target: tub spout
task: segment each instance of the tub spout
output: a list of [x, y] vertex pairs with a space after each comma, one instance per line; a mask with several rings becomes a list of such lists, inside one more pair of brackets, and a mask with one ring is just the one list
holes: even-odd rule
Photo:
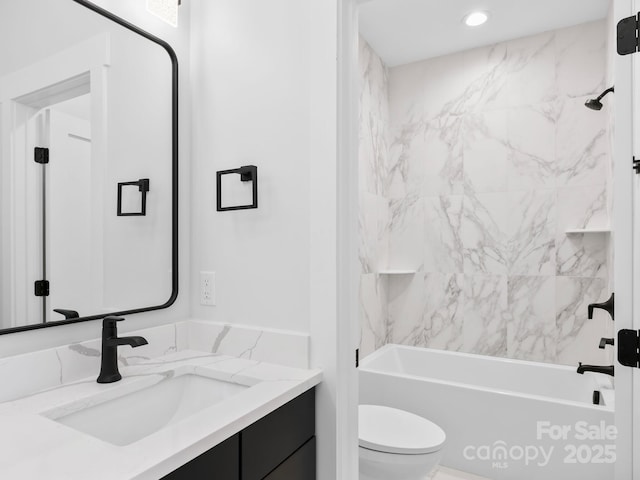
[[609, 366], [605, 366], [583, 365], [581, 361], [577, 369], [577, 373], [582, 374], [586, 372], [592, 372], [606, 374], [614, 377], [614, 365]]

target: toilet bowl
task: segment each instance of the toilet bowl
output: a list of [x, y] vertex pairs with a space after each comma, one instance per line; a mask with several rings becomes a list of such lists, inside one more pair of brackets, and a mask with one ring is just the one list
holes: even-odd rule
[[422, 417], [405, 411], [379, 405], [359, 405], [359, 480], [427, 480], [429, 475], [439, 463], [446, 438], [445, 432], [437, 425]]

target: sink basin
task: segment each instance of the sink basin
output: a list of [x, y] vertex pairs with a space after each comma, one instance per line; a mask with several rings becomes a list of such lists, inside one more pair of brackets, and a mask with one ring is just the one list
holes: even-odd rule
[[125, 446], [135, 442], [169, 425], [173, 424], [245, 390], [247, 386], [221, 381], [194, 374], [187, 374], [162, 381], [157, 384], [103, 403], [86, 408], [74, 413], [53, 419], [58, 422], [82, 432], [118, 446]]

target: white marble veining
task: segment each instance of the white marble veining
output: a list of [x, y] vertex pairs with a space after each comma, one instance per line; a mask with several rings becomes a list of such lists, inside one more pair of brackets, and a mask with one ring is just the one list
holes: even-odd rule
[[612, 45], [608, 45], [610, 37], [607, 27], [607, 22], [594, 22], [556, 31], [556, 71], [559, 94], [571, 97], [580, 97], [602, 91], [606, 88], [606, 78], [611, 71], [609, 68], [598, 68], [607, 64], [607, 51], [615, 56], [615, 49]]
[[361, 350], [364, 357], [387, 342], [387, 281], [376, 274], [389, 265], [389, 233], [391, 221], [390, 203], [385, 194], [389, 188], [388, 182], [391, 177], [388, 172], [391, 151], [390, 140], [390, 117], [389, 106], [388, 69], [379, 57], [361, 37], [359, 47], [359, 77], [361, 89], [360, 99], [359, 148], [359, 209], [358, 222], [359, 238], [358, 253], [360, 268], [360, 323]]
[[553, 276], [510, 276], [508, 283], [508, 294], [509, 314], [507, 326], [507, 357], [516, 359], [545, 362], [554, 362], [556, 358], [558, 338], [555, 309], [556, 291], [555, 280]]
[[587, 100], [594, 96], [586, 96], [575, 98], [565, 98], [559, 102], [556, 135], [558, 139], [568, 139], [572, 141], [557, 141], [556, 152], [556, 160], [558, 173], [557, 177], [558, 185], [573, 185], [577, 186], [592, 185], [602, 185], [605, 181], [608, 171], [608, 161], [612, 154], [609, 150], [607, 121], [607, 117], [604, 112], [594, 112], [586, 110], [584, 105]]
[[367, 210], [360, 215], [362, 273], [374, 273], [377, 264], [418, 271], [413, 277], [393, 276], [374, 289], [373, 277], [366, 280], [368, 294], [361, 295], [363, 355], [387, 341], [528, 360], [574, 364], [577, 358], [592, 358], [592, 339], [601, 330], [586, 321], [586, 305], [607, 295], [612, 249], [607, 235], [566, 235], [568, 229], [609, 227], [611, 207], [611, 117], [608, 111], [594, 112], [584, 108], [585, 101], [606, 89], [607, 27], [603, 20], [388, 69], [366, 45], [365, 63], [378, 69], [360, 67], [364, 84], [382, 86], [365, 90], [363, 98], [375, 91], [381, 92], [366, 105], [384, 105], [376, 119], [389, 118], [390, 128], [368, 129], [371, 136], [377, 131], [389, 132], [386, 161], [359, 163], [364, 169], [378, 165], [377, 173], [363, 172], [364, 177], [382, 179], [374, 193], [388, 199], [387, 209], [372, 206], [384, 203], [372, 196], [361, 201]]
[[361, 273], [366, 274], [378, 272], [388, 264], [388, 224], [390, 216], [389, 209], [389, 202], [383, 197], [365, 192], [360, 192], [359, 214], [358, 218], [359, 224], [359, 249], [358, 249]]
[[387, 287], [388, 279], [384, 276], [373, 274], [361, 275], [359, 296], [360, 312], [360, 346], [361, 352], [365, 355], [376, 350], [389, 342], [388, 333], [388, 301], [387, 297], [388, 285]]
[[508, 275], [535, 275], [554, 276], [556, 269], [556, 233], [555, 229], [557, 216], [556, 211], [556, 193], [554, 189], [539, 189], [512, 192], [508, 193], [509, 216], [507, 237], [508, 241], [507, 252]]
[[463, 151], [463, 172], [466, 192], [476, 193], [502, 192], [507, 190], [510, 159], [510, 147], [508, 135], [508, 114], [506, 110], [492, 110], [465, 115], [463, 122], [463, 130], [464, 134], [461, 140]]
[[[0, 458], [0, 469], [3, 477], [15, 480], [32, 480], [36, 478], [61, 479], [145, 479], [154, 480], [165, 475], [243, 429], [320, 382], [321, 372], [316, 370], [303, 370], [263, 363], [258, 361], [190, 350], [184, 350], [148, 360], [140, 360], [137, 364], [120, 368], [124, 379], [114, 384], [103, 385], [96, 383], [94, 376], [68, 383], [43, 391], [22, 392], [23, 398], [0, 404], [0, 448], [4, 454]], [[174, 377], [193, 373], [249, 387], [231, 397], [153, 433], [125, 447], [120, 447], [80, 432], [55, 421], [59, 417], [127, 394]], [[11, 390], [16, 382], [3, 382], [3, 389]]]
[[558, 219], [556, 237], [556, 265], [557, 275], [562, 276], [583, 277], [590, 278], [597, 277], [604, 278], [608, 276], [607, 252], [608, 237], [600, 235], [566, 235], [567, 229], [606, 228], [609, 224], [607, 212], [606, 198], [607, 194], [606, 185], [580, 187], [568, 187], [558, 192]]
[[423, 242], [425, 225], [424, 220], [424, 204], [422, 198], [417, 195], [390, 201], [390, 218], [388, 226], [389, 236], [389, 246], [388, 263], [397, 269], [419, 270], [423, 268], [423, 257], [424, 249]]
[[488, 193], [482, 194], [465, 195], [463, 202], [463, 218], [462, 229], [464, 264], [464, 273], [471, 274], [497, 274], [506, 275], [508, 271], [508, 248], [506, 232], [508, 228], [509, 208], [507, 201], [507, 193]]
[[387, 176], [390, 127], [388, 93], [388, 70], [379, 57], [364, 40], [360, 39], [359, 45], [360, 89], [360, 147], [359, 151], [360, 179], [360, 191], [383, 196]]
[[424, 292], [428, 292], [429, 296], [425, 302], [423, 313], [424, 335], [422, 339], [414, 337], [413, 345], [425, 345], [431, 348], [437, 348], [458, 351], [463, 350], [463, 333], [465, 314], [464, 307], [465, 283], [463, 274], [450, 274], [426, 273], [424, 279]]
[[556, 147], [558, 142], [563, 142], [556, 136], [557, 110], [558, 101], [540, 104], [524, 105], [504, 110], [507, 120], [507, 136], [509, 149], [508, 180], [508, 189], [512, 190], [551, 187], [556, 186], [557, 169], [556, 154]]
[[589, 303], [602, 302], [609, 298], [606, 280], [599, 278], [556, 277], [556, 290], [557, 304], [556, 319], [558, 331], [557, 354], [559, 363], [574, 364], [578, 363], [607, 365], [612, 363], [609, 351], [596, 348], [585, 349], [584, 345], [598, 345], [602, 337], [613, 337], [613, 323], [606, 312], [598, 311], [594, 312], [594, 319], [589, 321], [584, 313], [587, 309]]
[[463, 219], [463, 195], [457, 195], [446, 196], [424, 197], [424, 269], [428, 272], [451, 273], [464, 273], [464, 256], [462, 234], [461, 230]]
[[266, 362], [299, 368], [309, 368], [309, 336], [304, 334], [244, 326], [201, 321], [190, 321], [188, 332], [188, 348], [190, 349]]
[[[118, 362], [120, 367], [133, 366], [150, 361], [151, 359], [187, 350], [195, 350], [211, 354], [221, 354], [298, 368], [309, 368], [309, 336], [297, 333], [253, 328], [205, 321], [190, 320], [134, 332], [120, 333], [121, 336], [140, 335], [147, 339], [148, 344], [137, 348], [122, 347], [118, 349]], [[0, 358], [0, 383], [12, 387], [0, 389], [0, 402], [12, 400], [33, 392], [57, 387], [92, 375], [97, 377], [100, 368], [101, 346], [100, 338], [89, 341], [7, 358]], [[30, 372], [25, 376], [20, 372]]]
[[463, 334], [464, 340], [463, 350], [470, 353], [497, 356], [507, 356], [507, 318], [508, 312], [507, 277], [496, 275], [474, 275], [465, 277], [465, 308]]

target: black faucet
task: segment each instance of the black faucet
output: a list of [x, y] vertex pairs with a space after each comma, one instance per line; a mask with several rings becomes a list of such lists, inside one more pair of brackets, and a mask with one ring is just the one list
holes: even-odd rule
[[588, 305], [588, 319], [592, 319], [593, 315], [594, 309], [601, 309], [607, 311], [610, 315], [612, 320], [614, 320], [615, 295], [616, 294], [612, 293], [610, 298], [606, 302], [600, 303], [596, 303]]
[[102, 337], [102, 345], [101, 368], [99, 376], [97, 379], [97, 383], [111, 383], [119, 381], [122, 378], [118, 368], [117, 355], [117, 347], [121, 345], [129, 345], [134, 348], [148, 344], [147, 340], [141, 336], [123, 337], [119, 338], [117, 335], [117, 322], [125, 320], [123, 318], [113, 317], [107, 317], [103, 320]]
[[582, 374], [586, 372], [592, 372], [606, 374], [614, 377], [614, 365], [609, 366], [605, 366], [583, 365], [581, 361], [577, 369], [577, 373]]

